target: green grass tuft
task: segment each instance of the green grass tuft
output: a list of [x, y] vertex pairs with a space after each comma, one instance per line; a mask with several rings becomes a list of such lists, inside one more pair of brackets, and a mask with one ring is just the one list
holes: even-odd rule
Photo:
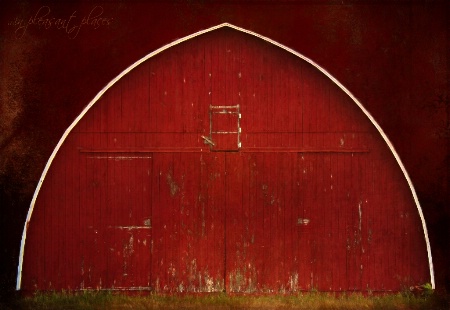
[[101, 291], [89, 291], [87, 292], [55, 292], [37, 293], [32, 296], [20, 298], [15, 301], [11, 309], [35, 309], [39, 310], [66, 309], [72, 310], [91, 309], [313, 309], [412, 309], [449, 309], [449, 299], [447, 295], [427, 294], [416, 296], [407, 292], [402, 294], [376, 295], [365, 296], [357, 293], [339, 294], [312, 292], [307, 292], [294, 295], [271, 295], [265, 296], [243, 295], [234, 295], [230, 296], [223, 293], [200, 295], [172, 295], [146, 294], [130, 295]]

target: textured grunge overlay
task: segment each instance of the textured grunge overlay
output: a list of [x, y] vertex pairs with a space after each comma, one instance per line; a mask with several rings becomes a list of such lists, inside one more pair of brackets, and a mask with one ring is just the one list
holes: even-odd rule
[[[0, 287], [4, 298], [9, 297], [15, 288], [21, 238], [28, 209], [42, 172], [53, 150], [66, 129], [102, 88], [138, 59], [177, 39], [207, 28], [227, 22], [266, 36], [306, 56], [322, 66], [354, 94], [380, 125], [397, 151], [416, 189], [428, 228], [436, 274], [436, 289], [450, 288], [448, 238], [450, 234], [449, 183], [450, 140], [448, 135], [450, 115], [449, 94], [449, 7], [445, 1], [429, 3], [372, 1], [367, 5], [344, 1], [329, 2], [285, 1], [280, 4], [269, 1], [228, 1], [216, 3], [185, 1], [147, 3], [114, 1], [95, 3], [69, 3], [25, 1], [18, 3], [12, 2], [3, 4], [0, 16], [0, 243], [1, 250]], [[200, 279], [204, 290], [220, 290], [227, 284], [218, 279], [223, 276], [199, 268], [199, 260], [185, 261], [184, 270]], [[161, 184], [168, 192], [170, 199], [181, 199], [186, 182], [175, 170], [161, 169]], [[122, 255], [136, 254], [137, 235], [133, 235], [133, 248], [126, 227], [141, 227], [144, 232], [156, 224], [147, 217], [136, 225], [116, 224], [118, 234], [123, 234]], [[86, 159], [126, 164], [138, 160], [153, 160], [149, 154], [86, 154]], [[255, 272], [252, 265], [230, 274], [228, 286], [254, 288]], [[313, 223], [309, 215], [295, 217], [296, 229], [309, 229]], [[259, 187], [268, 206], [278, 200], [270, 188]], [[287, 275], [285, 285], [298, 289], [301, 277], [294, 272]], [[355, 204], [354, 215], [357, 233], [359, 229], [359, 218], [366, 216], [366, 209]], [[199, 222], [200, 236], [207, 233], [208, 226]], [[151, 239], [141, 238], [141, 245], [149, 246]], [[200, 137], [203, 147], [211, 147]], [[199, 197], [199, 204], [205, 201], [206, 197]], [[253, 282], [243, 282], [243, 275]], [[209, 130], [202, 134], [209, 139]], [[89, 272], [86, 262], [83, 272]], [[199, 218], [203, 216], [200, 207]]]

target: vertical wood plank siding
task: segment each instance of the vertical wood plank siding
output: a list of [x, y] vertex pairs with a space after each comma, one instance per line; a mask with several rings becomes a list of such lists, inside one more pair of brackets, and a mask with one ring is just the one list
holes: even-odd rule
[[[182, 292], [284, 293], [305, 290], [334, 291], [397, 291], [407, 286], [429, 282], [428, 258], [421, 222], [408, 183], [390, 150], [377, 130], [352, 99], [309, 63], [267, 42], [231, 29], [218, 29], [179, 44], [149, 59], [127, 74], [104, 94], [71, 131], [53, 161], [36, 200], [33, 217], [28, 229], [23, 266], [22, 290], [82, 289], [148, 290], [167, 293]], [[237, 115], [224, 113], [211, 114], [211, 106], [238, 106], [241, 147], [236, 146], [236, 133], [210, 134], [210, 124], [223, 131], [238, 132]], [[215, 149], [202, 136], [218, 143]]]

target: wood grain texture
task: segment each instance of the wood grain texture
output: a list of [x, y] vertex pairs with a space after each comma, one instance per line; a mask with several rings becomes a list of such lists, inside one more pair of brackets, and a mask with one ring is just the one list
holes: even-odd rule
[[[354, 102], [325, 76], [308, 63], [264, 41], [230, 29], [218, 29], [177, 45], [141, 64], [108, 90], [80, 121], [65, 141], [51, 166], [37, 199], [33, 219], [30, 223], [24, 260], [22, 290], [51, 289], [137, 289], [171, 293], [180, 292], [280, 293], [304, 290], [337, 291], [397, 291], [410, 285], [429, 282], [426, 246], [419, 216], [409, 187], [389, 148], [376, 129]], [[237, 114], [213, 114], [210, 106], [240, 106], [241, 147], [236, 146]], [[217, 141], [218, 148], [210, 147], [201, 136]], [[212, 134], [210, 127], [211, 120], [214, 128], [232, 133]]]

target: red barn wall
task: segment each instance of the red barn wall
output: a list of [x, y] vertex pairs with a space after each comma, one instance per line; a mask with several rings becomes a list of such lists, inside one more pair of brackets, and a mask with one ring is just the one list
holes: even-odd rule
[[[413, 284], [421, 284], [430, 281], [426, 244], [421, 221], [409, 186], [389, 147], [371, 122], [350, 97], [311, 64], [263, 40], [232, 29], [222, 28], [188, 40], [150, 58], [127, 74], [109, 89], [74, 127], [55, 156], [37, 197], [26, 238], [21, 289], [26, 290], [45, 289], [85, 289], [152, 290], [162, 292], [290, 292], [315, 289], [322, 291], [396, 291]], [[210, 139], [216, 144], [211, 147], [203, 137]], [[210, 106], [234, 106], [234, 108], [215, 108]]]

